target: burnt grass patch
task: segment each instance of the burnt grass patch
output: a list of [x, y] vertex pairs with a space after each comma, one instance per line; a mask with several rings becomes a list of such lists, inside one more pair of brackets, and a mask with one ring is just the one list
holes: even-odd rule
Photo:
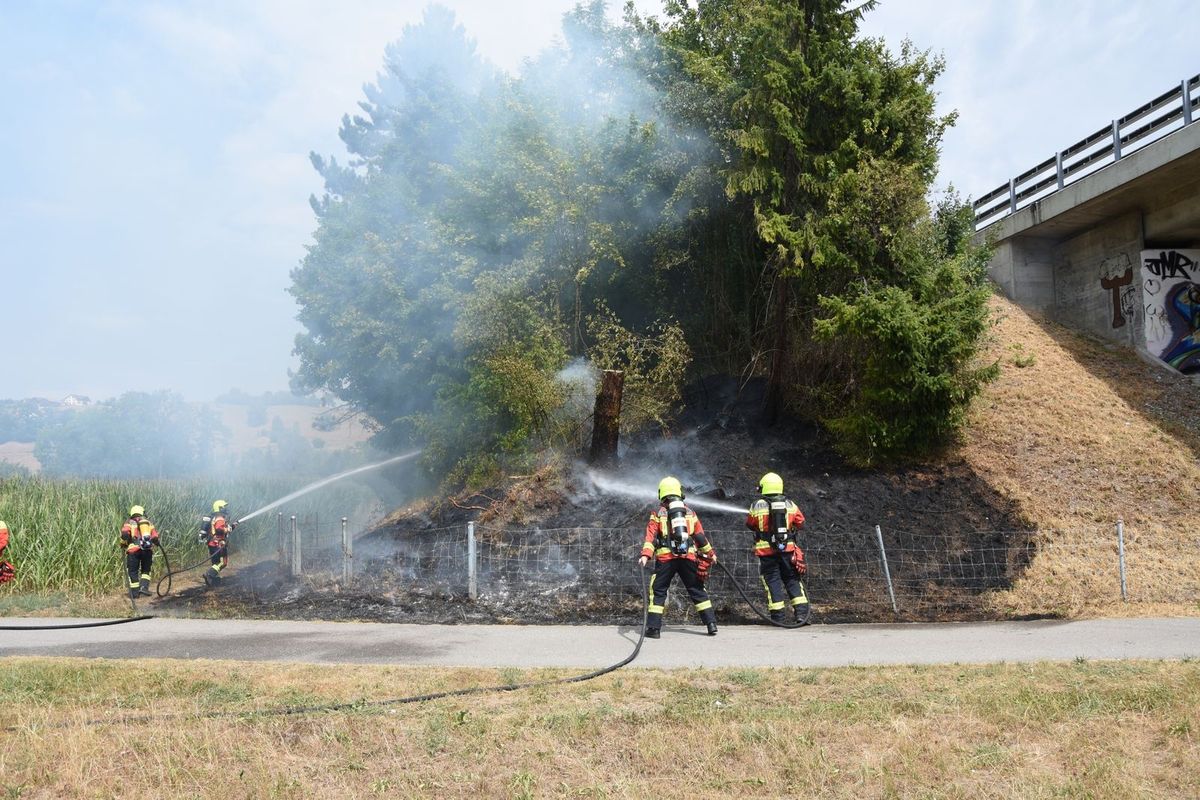
[[[597, 491], [584, 467], [541, 471], [483, 491], [396, 515], [355, 542], [355, 576], [348, 586], [342, 584], [340, 553], [305, 554], [304, 576], [292, 579], [275, 559], [236, 569], [219, 589], [189, 588], [156, 603], [169, 608], [230, 616], [449, 624], [637, 624], [641, 620], [643, 581], [636, 560], [659, 476], [679, 475], [692, 497], [744, 507], [754, 498], [760, 475], [775, 470], [807, 518], [800, 537], [810, 569], [805, 582], [817, 622], [929, 621], [995, 619], [1001, 615], [985, 599], [988, 591], [1009, 588], [1034, 555], [1033, 527], [1011, 502], [982, 481], [966, 462], [949, 454], [934, 462], [863, 471], [846, 464], [816, 427], [795, 420], [768, 428], [758, 422], [761, 386], [737, 392], [733, 380], [710, 380], [693, 386], [673, 436], [646, 432], [627, 441], [612, 476], [647, 490], [644, 499]], [[761, 609], [764, 597], [743, 514], [697, 509], [723, 564], [733, 575], [715, 569], [708, 585], [721, 622], [757, 623], [760, 619], [738, 593], [735, 580]], [[466, 525], [476, 522], [477, 597], [469, 598]], [[668, 623], [691, 617], [682, 587], [672, 587]], [[880, 557], [879, 538], [885, 547], [898, 610], [894, 612]]]

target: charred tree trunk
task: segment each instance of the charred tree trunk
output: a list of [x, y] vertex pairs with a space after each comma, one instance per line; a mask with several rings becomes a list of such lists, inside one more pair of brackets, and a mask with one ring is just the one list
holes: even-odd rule
[[596, 399], [594, 410], [592, 438], [588, 461], [590, 465], [606, 467], [616, 465], [619, 436], [620, 415], [623, 390], [624, 372], [616, 370], [604, 370], [601, 387]]
[[790, 296], [790, 286], [787, 278], [780, 276], [774, 280], [775, 303], [771, 326], [775, 337], [763, 411], [763, 420], [768, 425], [774, 425], [778, 420], [783, 410], [784, 398], [784, 380], [788, 362], [788, 348], [789, 342], [787, 324]]

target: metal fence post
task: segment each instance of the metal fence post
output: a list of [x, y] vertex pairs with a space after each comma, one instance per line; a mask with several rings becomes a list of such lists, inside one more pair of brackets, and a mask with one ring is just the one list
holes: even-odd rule
[[1015, 178], [1010, 178], [1009, 183], [1009, 207], [1010, 213], [1015, 213], [1017, 209], [1017, 203], [1015, 183]]
[[894, 590], [880, 526], [876, 524], [875, 529], [882, 565], [890, 599], [894, 613], [898, 615], [898, 608], [894, 592]]
[[1116, 527], [1117, 527], [1118, 548], [1119, 562], [1120, 586], [1122, 601], [1127, 602], [1126, 566], [1123, 523], [1123, 519], [1118, 518]]
[[1120, 125], [1118, 120], [1112, 120], [1113, 154], [1114, 162], [1119, 161], [1121, 157]]
[[1184, 78], [1181, 84], [1183, 121], [1185, 126], [1192, 123], [1193, 119], [1191, 100], [1188, 80]]
[[277, 512], [277, 562], [281, 570], [286, 556], [286, 542], [284, 536], [282, 524], [282, 512]]
[[291, 564], [291, 573], [292, 577], [299, 577], [302, 573], [301, 538], [296, 515], [290, 516], [291, 530], [292, 555]]
[[1056, 154], [1056, 166], [1057, 188], [1060, 189], [1064, 188], [1064, 174], [1062, 152], [1058, 151]]
[[353, 575], [353, 547], [352, 538], [348, 535], [347, 517], [341, 517], [341, 524], [342, 545], [343, 553], [343, 584], [349, 585]]
[[469, 521], [467, 527], [467, 548], [468, 570], [468, 592], [469, 598], [473, 601], [477, 599], [478, 591], [477, 558], [477, 551], [475, 533], [475, 522]]

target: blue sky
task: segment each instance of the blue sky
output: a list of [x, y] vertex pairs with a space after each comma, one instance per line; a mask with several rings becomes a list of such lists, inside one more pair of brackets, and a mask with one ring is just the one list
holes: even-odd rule
[[[4, 161], [0, 200], [0, 397], [88, 395], [98, 400], [132, 390], [170, 389], [200, 401], [236, 387], [252, 392], [286, 389], [296, 310], [285, 289], [315, 225], [307, 197], [321, 188], [307, 153], [342, 154], [336, 128], [380, 68], [384, 46], [420, 16], [425, 3], [406, 0], [281, 0], [141, 2], [0, 1], [0, 148]], [[946, 136], [939, 181], [976, 197], [1200, 70], [1193, 37], [1200, 26], [1200, 7], [1191, 0], [1158, 0], [1154, 3], [882, 0], [863, 28], [897, 47], [904, 37], [947, 56], [947, 71], [938, 85], [942, 110], [958, 109], [960, 122]], [[510, 71], [553, 39], [570, 0], [445, 0], [489, 60]], [[657, 0], [638, 0], [639, 9], [654, 12]]]

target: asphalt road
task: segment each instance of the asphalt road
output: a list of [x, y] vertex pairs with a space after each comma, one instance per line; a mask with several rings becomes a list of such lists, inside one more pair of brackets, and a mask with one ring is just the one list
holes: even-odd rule
[[[565, 626], [429, 625], [157, 618], [113, 626], [52, 631], [0, 631], [0, 656], [58, 656], [119, 659], [152, 658], [293, 662], [537, 668], [542, 667], [597, 668], [619, 661], [630, 653], [638, 637], [638, 628], [610, 626]], [[648, 668], [713, 667], [819, 667], [871, 665], [1023, 662], [1082, 658], [1091, 660], [1200, 658], [1200, 618], [921, 624], [817, 625], [791, 631], [762, 626], [726, 626], [712, 639], [700, 627], [665, 627], [661, 640], [646, 640], [634, 666]], [[88, 620], [0, 618], [2, 625], [69, 624]]]

